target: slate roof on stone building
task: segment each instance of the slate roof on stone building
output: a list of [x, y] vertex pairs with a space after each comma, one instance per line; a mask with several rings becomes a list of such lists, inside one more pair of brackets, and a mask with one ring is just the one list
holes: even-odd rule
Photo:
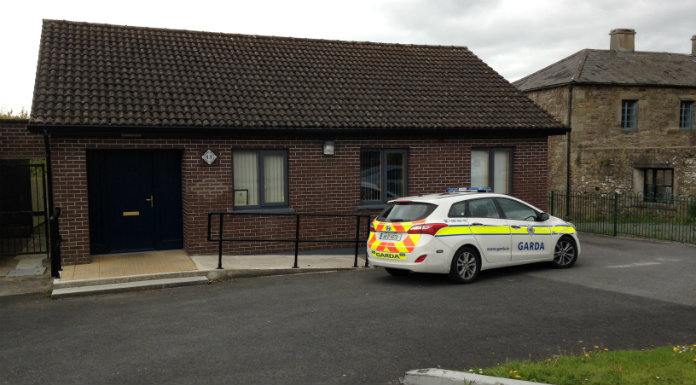
[[688, 54], [663, 53], [659, 52], [618, 52], [611, 50], [584, 49], [543, 69], [514, 82], [514, 85], [523, 91], [528, 91], [566, 85], [571, 83], [580, 84], [660, 86], [696, 87], [696, 57]]
[[464, 128], [549, 130], [566, 132], [564, 126], [536, 105], [465, 47], [412, 45], [322, 40], [188, 31], [44, 20], [31, 115], [31, 125], [38, 126], [237, 128], [367, 129], [374, 128], [459, 129]]

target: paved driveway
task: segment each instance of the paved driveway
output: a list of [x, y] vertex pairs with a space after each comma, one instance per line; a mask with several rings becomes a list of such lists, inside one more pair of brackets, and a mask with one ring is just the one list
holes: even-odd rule
[[692, 306], [696, 306], [696, 246], [692, 245], [634, 239], [619, 238], [581, 233], [582, 254], [576, 268], [563, 271], [549, 270], [530, 271], [530, 275], [560, 282], [570, 283], [614, 292], [634, 295]]
[[[482, 273], [480, 281], [470, 285], [450, 285], [442, 275], [417, 275], [395, 278], [379, 270], [243, 279], [201, 286], [58, 300], [37, 296], [0, 297], [0, 383], [171, 384], [209, 383], [272, 384], [396, 384], [405, 371], [416, 368], [437, 367], [460, 370], [492, 365], [511, 359], [542, 358], [600, 345], [614, 350], [696, 342], [696, 308], [688, 297], [693, 295], [694, 248], [680, 245], [610, 239], [586, 235], [583, 239], [584, 255], [576, 267], [567, 271], [551, 270], [541, 264]], [[603, 243], [614, 248], [604, 251]]]

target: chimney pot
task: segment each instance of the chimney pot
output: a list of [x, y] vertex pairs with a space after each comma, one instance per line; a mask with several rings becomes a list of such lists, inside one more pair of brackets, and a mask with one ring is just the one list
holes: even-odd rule
[[634, 29], [619, 28], [611, 30], [610, 35], [610, 50], [618, 52], [635, 52], [635, 35], [636, 33]]

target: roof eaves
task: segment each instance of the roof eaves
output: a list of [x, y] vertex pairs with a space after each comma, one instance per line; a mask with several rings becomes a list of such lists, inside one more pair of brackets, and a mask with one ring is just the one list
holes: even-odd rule
[[29, 121], [27, 127], [30, 132], [41, 132], [45, 130], [53, 134], [76, 136], [76, 135], [135, 134], [146, 136], [155, 136], [171, 134], [176, 135], [204, 135], [220, 133], [239, 132], [256, 133], [263, 132], [314, 133], [318, 132], [329, 133], [358, 133], [372, 131], [391, 131], [395, 130], [411, 132], [482, 132], [487, 131], [528, 133], [567, 132], [567, 127], [563, 124], [544, 126], [506, 126], [492, 127], [488, 126], [474, 127], [353, 127], [219, 127], [165, 126], [114, 125], [108, 126], [78, 125], [59, 125], [33, 122]]
[[692, 89], [696, 89], [696, 86], [686, 85], [661, 84], [647, 83], [627, 83], [609, 82], [587, 81], [571, 81], [569, 82], [557, 83], [521, 90], [521, 92], [526, 93], [551, 89], [573, 85], [574, 86], [600, 86], [623, 87], [639, 87], [662, 88]]

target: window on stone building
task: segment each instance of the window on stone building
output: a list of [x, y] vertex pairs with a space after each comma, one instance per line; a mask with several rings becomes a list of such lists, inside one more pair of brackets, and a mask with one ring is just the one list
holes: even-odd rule
[[673, 190], [674, 180], [673, 169], [667, 168], [649, 168], [644, 170], [644, 200], [652, 202], [661, 201], [670, 201], [673, 197]]
[[512, 167], [512, 148], [494, 148], [492, 149], [473, 149], [471, 155], [471, 187], [491, 187], [494, 192], [507, 194], [512, 193], [512, 177], [511, 173]]
[[240, 208], [277, 207], [283, 207], [288, 205], [287, 170], [287, 152], [282, 150], [260, 150], [256, 151], [244, 150], [236, 150], [232, 152], [233, 162], [234, 206]]
[[621, 123], [622, 129], [627, 130], [636, 130], [636, 126], [637, 100], [622, 100]]
[[693, 129], [694, 101], [681, 101], [680, 110], [680, 119], [679, 128], [682, 129], [689, 130]]
[[406, 184], [407, 168], [407, 150], [403, 149], [363, 149], [360, 154], [361, 192], [360, 199], [362, 203], [383, 203], [407, 194]]

